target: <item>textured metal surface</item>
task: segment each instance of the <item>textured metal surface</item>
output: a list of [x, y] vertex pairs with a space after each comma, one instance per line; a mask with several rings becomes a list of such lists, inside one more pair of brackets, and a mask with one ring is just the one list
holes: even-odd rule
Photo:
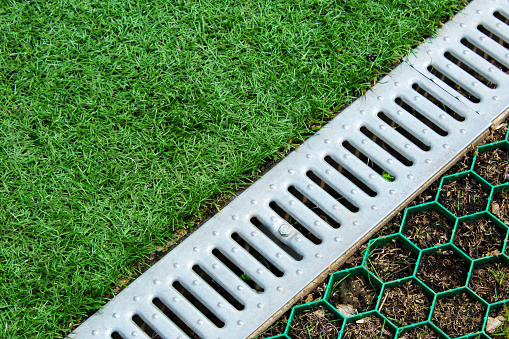
[[[82, 338], [149, 338], [157, 335], [163, 338], [187, 338], [194, 333], [201, 338], [243, 338], [249, 335], [407, 199], [491, 125], [491, 121], [504, 111], [509, 105], [506, 89], [509, 76], [500, 70], [487, 71], [498, 88], [478, 92], [482, 99], [477, 105], [457, 97], [458, 93], [440, 80], [430, 81], [426, 76], [430, 58], [421, 46], [410, 61], [419, 71], [405, 63], [399, 66], [363, 97], [359, 99], [237, 198], [80, 326], [71, 337]], [[478, 6], [487, 12], [507, 7], [508, 1], [474, 1], [464, 12], [475, 13]], [[475, 29], [479, 20], [498, 23], [492, 17], [474, 20], [470, 14], [463, 31]], [[426, 46], [433, 53], [441, 53], [442, 34]], [[444, 29], [448, 36], [453, 37], [453, 26], [460, 27], [456, 21]], [[503, 56], [499, 43], [492, 56]], [[468, 85], [459, 72], [453, 78]], [[484, 62], [464, 60], [481, 67]], [[508, 26], [497, 34], [507, 34]]]
[[[439, 37], [417, 47], [414, 54], [408, 58], [408, 62], [420, 72], [456, 97], [474, 110], [491, 119], [507, 106], [507, 96], [509, 92], [509, 79], [507, 75], [509, 66], [509, 0], [486, 0], [484, 1], [475, 1], [443, 26]], [[484, 79], [480, 79], [460, 66], [459, 62], [463, 63]], [[437, 74], [437, 71], [455, 83], [454, 85], [447, 84], [448, 80]]]

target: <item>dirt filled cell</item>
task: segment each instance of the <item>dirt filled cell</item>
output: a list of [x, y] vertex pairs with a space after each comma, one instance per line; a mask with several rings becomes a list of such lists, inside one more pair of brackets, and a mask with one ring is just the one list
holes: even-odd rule
[[508, 182], [509, 169], [508, 152], [505, 147], [501, 147], [496, 149], [479, 153], [477, 156], [476, 162], [474, 166], [474, 171], [482, 177], [492, 185], [499, 185]]
[[374, 285], [372, 285], [366, 277], [362, 275], [356, 275], [344, 279], [335, 283], [332, 292], [328, 301], [332, 305], [337, 308], [341, 305], [351, 305], [356, 311], [358, 313], [366, 312], [375, 308], [379, 291]]
[[465, 293], [460, 293], [449, 297], [438, 299], [436, 303], [432, 318], [433, 323], [452, 338], [454, 338], [476, 332], [481, 330], [486, 309], [481, 303], [476, 301]]
[[509, 190], [502, 190], [500, 191], [494, 192], [492, 198], [489, 210], [490, 212], [507, 225], [509, 225]]
[[385, 282], [403, 278], [412, 275], [414, 270], [417, 258], [416, 254], [412, 252], [404, 245], [395, 239], [385, 244], [372, 249], [368, 259], [368, 269]]
[[412, 213], [408, 215], [403, 228], [403, 234], [410, 240], [420, 248], [423, 249], [449, 242], [451, 238], [454, 222], [448, 219], [434, 209]]
[[489, 303], [493, 303], [508, 299], [509, 299], [509, 264], [500, 259], [498, 260], [492, 261], [486, 264], [475, 266], [472, 271], [469, 286], [475, 293]]
[[441, 337], [427, 326], [423, 326], [423, 327], [413, 329], [406, 332], [405, 332], [398, 337], [401, 339], [441, 339]]
[[470, 175], [445, 183], [442, 187], [437, 201], [458, 217], [483, 211], [486, 209], [490, 193], [490, 190], [484, 187]]
[[345, 339], [372, 338], [386, 339], [390, 339], [394, 338], [394, 334], [389, 328], [385, 321], [380, 318], [376, 316], [370, 316], [359, 320], [347, 323], [344, 330], [342, 338]]
[[456, 233], [453, 243], [464, 252], [468, 254], [471, 258], [476, 259], [491, 255], [497, 255], [502, 251], [506, 234], [503, 230], [496, 226], [493, 221], [487, 218], [478, 218], [472, 220], [463, 222], [459, 224]]
[[383, 303], [380, 309], [382, 314], [384, 315], [396, 325], [401, 327], [427, 320], [432, 302], [432, 297], [424, 292], [421, 286], [411, 281], [409, 282], [398, 286], [387, 288], [382, 298]]
[[336, 339], [339, 335], [342, 323], [342, 320], [337, 317], [324, 307], [319, 306], [313, 309], [300, 312], [294, 316], [294, 317], [290, 325], [289, 337], [293, 339], [307, 339], [311, 338], [330, 339]]
[[289, 315], [285, 314], [277, 321], [270, 327], [261, 334], [260, 335], [255, 338], [257, 339], [264, 339], [281, 334], [284, 332], [287, 325], [288, 316]]
[[420, 262], [416, 276], [436, 293], [445, 291], [465, 285], [470, 265], [451, 249], [439, 249], [437, 251], [423, 255]]

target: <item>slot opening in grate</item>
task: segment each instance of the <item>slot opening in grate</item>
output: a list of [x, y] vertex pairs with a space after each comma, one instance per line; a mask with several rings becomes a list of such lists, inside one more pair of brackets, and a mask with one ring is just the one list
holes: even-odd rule
[[269, 205], [270, 208], [282, 218], [285, 220], [296, 229], [305, 237], [313, 243], [313, 244], [318, 245], [322, 243], [322, 240], [319, 238], [303, 225], [296, 221], [295, 218], [286, 211], [278, 204], [273, 200]]
[[494, 89], [498, 87], [498, 85], [494, 82], [488, 79], [483, 75], [478, 72], [471, 67], [464, 61], [458, 58], [457, 56], [450, 52], [445, 52], [444, 55], [445, 58], [452, 62], [471, 75], [486, 86], [490, 88], [490, 89]]
[[440, 109], [456, 120], [460, 122], [465, 121], [465, 117], [464, 117], [455, 111], [442, 101], [438, 99], [427, 90], [423, 88], [416, 83], [412, 84], [412, 89], [424, 97], [433, 104]]
[[429, 72], [441, 80], [449, 86], [454, 89], [463, 96], [470, 101], [474, 103], [478, 103], [480, 102], [480, 98], [475, 94], [471, 92], [467, 89], [452, 80], [447, 76], [436, 68], [431, 65], [426, 68]]
[[423, 123], [430, 128], [439, 135], [442, 136], [447, 136], [448, 132], [444, 130], [427, 118], [411, 105], [400, 97], [399, 97], [395, 99], [395, 103], [414, 116]]
[[341, 224], [314, 203], [307, 197], [298, 189], [294, 186], [288, 186], [288, 192], [301, 202], [314, 213], [327, 223], [334, 228], [339, 228]]
[[252, 289], [259, 293], [264, 293], [264, 288], [256, 282], [235, 263], [231, 260], [220, 250], [216, 248], [212, 252], [212, 254], [226, 266], [245, 283]]
[[201, 339], [201, 337], [196, 334], [182, 319], [173, 312], [171, 310], [162, 300], [158, 298], [153, 298], [152, 302], [156, 307], [181, 330], [188, 336], [192, 339]]
[[386, 170], [381, 167], [374, 161], [359, 150], [348, 141], [344, 141], [342, 144], [346, 149], [372, 169], [378, 174], [383, 177], [388, 175], [389, 176], [393, 178], [391, 181], [395, 180], [396, 176], [392, 173]]
[[478, 25], [477, 28], [478, 30], [487, 36], [491, 39], [507, 49], [509, 49], [509, 43], [507, 42], [502, 38], [488, 29], [483, 25]]
[[468, 38], [464, 38], [460, 40], [462, 41], [461, 42], [464, 46], [468, 48], [495, 66], [502, 71], [506, 73], [509, 73], [509, 69], [489, 54], [481, 48], [477, 46]]
[[272, 241], [295, 260], [299, 261], [303, 259], [303, 255], [296, 250], [289, 246], [284, 243], [272, 233], [264, 223], [257, 217], [252, 217], [250, 222], [256, 227]]
[[247, 251], [254, 258], [261, 264], [265, 267], [273, 274], [277, 277], [281, 277], [285, 274], [269, 260], [261, 254], [254, 248], [252, 244], [251, 244], [238, 233], [235, 232], [231, 234], [231, 238]]
[[112, 339], [126, 339], [118, 332], [116, 331], [112, 333], [111, 336]]
[[162, 339], [162, 337], [151, 327], [137, 314], [136, 314], [132, 317], [132, 321], [146, 334], [151, 338], [154, 339]]
[[365, 136], [369, 138], [386, 151], [394, 157], [405, 166], [409, 167], [413, 165], [413, 162], [406, 157], [400, 152], [399, 152], [394, 148], [388, 144], [385, 140], [374, 133], [368, 128], [365, 126], [361, 126], [360, 130]]
[[495, 11], [493, 14], [494, 18], [495, 17], [507, 25], [509, 25], [509, 18], [503, 14], [499, 11]]
[[177, 280], [173, 282], [172, 286], [186, 299], [201, 312], [217, 327], [220, 328], [224, 327], [225, 323], [220, 319], [209, 309], [199, 301], [196, 296], [185, 287]]
[[306, 172], [306, 176], [312, 180], [316, 184], [324, 190], [342, 205], [352, 212], [355, 213], [359, 211], [359, 208], [350, 201], [336, 190], [329, 186], [317, 172], [311, 170]]
[[199, 265], [194, 265], [192, 268], [195, 273], [197, 274], [210, 286], [220, 295], [226, 300], [234, 307], [238, 310], [242, 310], [246, 307], [225, 289], [220, 283], [213, 279], [211, 275], [207, 272]]
[[396, 131], [411, 142], [422, 150], [424, 151], [428, 151], [432, 148], [426, 144], [404, 128], [399, 125], [386, 114], [383, 112], [379, 112], [377, 115], [382, 121], [389, 125]]
[[350, 172], [345, 168], [337, 161], [333, 158], [328, 155], [323, 159], [336, 170], [344, 176], [363, 191], [371, 197], [375, 197], [378, 193], [372, 189], [359, 178]]

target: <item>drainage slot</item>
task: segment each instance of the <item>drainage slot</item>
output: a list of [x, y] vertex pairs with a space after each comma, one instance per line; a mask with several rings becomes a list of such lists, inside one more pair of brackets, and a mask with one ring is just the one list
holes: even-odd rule
[[120, 333], [115, 331], [115, 332], [112, 333], [111, 336], [112, 339], [124, 339], [124, 337], [120, 335]]
[[251, 288], [259, 293], [263, 293], [265, 289], [258, 284], [236, 264], [232, 262], [229, 258], [224, 255], [223, 252], [216, 248], [211, 253], [218, 259], [226, 266], [235, 274], [241, 279]]
[[383, 112], [379, 112], [377, 115], [380, 119], [390, 126], [404, 137], [414, 144], [422, 150], [425, 151], [429, 151], [431, 148], [405, 129], [397, 124], [397, 123], [390, 118]]
[[347, 170], [330, 156], [325, 156], [324, 160], [335, 169], [349, 180], [367, 194], [371, 197], [376, 197], [377, 193], [369, 187], [357, 177]]
[[188, 327], [186, 323], [175, 314], [170, 309], [162, 300], [158, 298], [153, 298], [152, 303], [159, 309], [181, 330], [188, 336], [193, 339], [199, 339], [202, 338], [198, 336], [192, 329]]
[[461, 122], [465, 120], [465, 118], [456, 112], [448, 106], [443, 102], [436, 98], [430, 93], [421, 87], [416, 83], [415, 82], [412, 86], [413, 90], [425, 97], [427, 99], [440, 109], [442, 110], [456, 120]]
[[452, 62], [471, 75], [488, 87], [492, 89], [493, 89], [497, 88], [497, 84], [492, 82], [466, 64], [451, 53], [447, 51], [444, 55], [448, 60]]
[[187, 289], [177, 280], [173, 282], [172, 286], [185, 298], [192, 304], [210, 320], [215, 325], [219, 328], [224, 327], [225, 323], [222, 321], [214, 314], [204, 305]]
[[492, 32], [484, 26], [483, 25], [479, 25], [478, 27], [477, 25], [477, 29], [484, 34], [507, 49], [509, 49], [509, 43], [494, 33]]
[[133, 322], [144, 332], [151, 338], [156, 339], [162, 339], [162, 337], [142, 319], [139, 315], [135, 314], [132, 318]]
[[447, 136], [448, 134], [447, 132], [432, 122], [405, 101], [399, 97], [395, 99], [395, 101], [397, 105], [398, 105], [414, 116], [434, 131], [441, 136]]
[[194, 265], [192, 268], [195, 273], [196, 273], [209, 285], [220, 295], [226, 300], [234, 307], [238, 310], [242, 310], [246, 307], [241, 303], [236, 298], [226, 291], [226, 289], [215, 280], [206, 272], [198, 265]]
[[341, 225], [329, 215], [316, 205], [304, 195], [303, 196], [302, 192], [293, 186], [288, 186], [288, 192], [303, 203], [307, 207], [322, 219], [328, 223], [332, 227], [336, 229], [340, 227]]
[[412, 166], [413, 162], [397, 151], [377, 135], [372, 132], [371, 130], [364, 126], [360, 128], [360, 130], [363, 134], [372, 140], [379, 146], [385, 150], [399, 161], [404, 165], [408, 167]]
[[388, 175], [393, 180], [387, 180], [389, 181], [393, 181], [396, 177], [390, 173], [381, 168], [380, 166], [367, 156], [356, 148], [349, 142], [345, 140], [342, 144], [345, 148], [358, 158], [377, 173], [381, 176], [383, 177]]
[[275, 202], [274, 201], [269, 204], [269, 207], [277, 213], [280, 217], [284, 219], [291, 225], [296, 229], [305, 237], [313, 243], [317, 245], [322, 243], [322, 240], [312, 233], [305, 227], [299, 223], [288, 213]]
[[252, 217], [250, 221], [255, 227], [256, 227], [272, 241], [295, 260], [299, 261], [303, 259], [303, 256], [299, 253], [295, 251], [295, 250], [284, 243], [270, 232], [267, 226], [263, 223], [256, 217]]
[[509, 25], [509, 18], [508, 18], [503, 14], [499, 11], [495, 11], [493, 15], [498, 19], [500, 20], [507, 25]]
[[448, 77], [435, 68], [431, 65], [429, 66], [428, 66], [427, 70], [438, 78], [440, 79], [463, 96], [470, 101], [474, 103], [479, 103], [481, 99], [477, 97], [477, 96], [458, 84], [453, 81]]
[[254, 258], [264, 266], [272, 273], [277, 277], [281, 277], [285, 274], [280, 270], [266, 258], [261, 254], [249, 243], [238, 233], [235, 232], [231, 234], [231, 238], [235, 241], [242, 247], [248, 251]]
[[313, 171], [308, 171], [306, 174], [309, 178], [323, 189], [330, 195], [349, 210], [355, 213], [359, 211], [359, 208], [342, 195], [327, 184], [318, 174]]
[[461, 42], [464, 46], [468, 48], [495, 66], [505, 73], [509, 73], [509, 69], [502, 64], [482, 49], [476, 46], [467, 38], [462, 38]]

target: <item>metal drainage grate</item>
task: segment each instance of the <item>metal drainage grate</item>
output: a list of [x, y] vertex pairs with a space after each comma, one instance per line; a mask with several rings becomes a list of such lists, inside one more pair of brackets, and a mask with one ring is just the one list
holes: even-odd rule
[[[453, 48], [453, 41], [467, 39], [501, 65], [492, 71], [480, 66], [492, 62], [471, 49], [472, 53], [463, 54], [464, 48], [446, 50], [494, 84], [497, 88], [475, 86], [463, 79], [474, 75], [472, 71], [452, 62], [451, 74], [446, 62], [439, 77], [430, 74], [444, 58], [431, 59], [425, 49], [447, 58], [441, 47], [444, 33], [417, 50], [417, 56], [408, 58], [415, 68], [404, 63], [296, 150], [113, 299], [101, 310], [84, 322], [71, 337], [76, 338], [241, 338], [249, 336], [351, 248], [362, 240], [491, 126], [492, 122], [509, 106], [507, 67], [509, 58], [509, 26], [492, 13], [508, 13], [502, 8], [509, 1], [475, 0], [443, 28]], [[479, 26], [479, 22], [504, 41], [488, 44], [488, 36], [480, 43], [468, 34]], [[462, 88], [478, 96], [479, 102], [473, 102], [461, 94]], [[466, 16], [465, 27], [456, 24]]]

